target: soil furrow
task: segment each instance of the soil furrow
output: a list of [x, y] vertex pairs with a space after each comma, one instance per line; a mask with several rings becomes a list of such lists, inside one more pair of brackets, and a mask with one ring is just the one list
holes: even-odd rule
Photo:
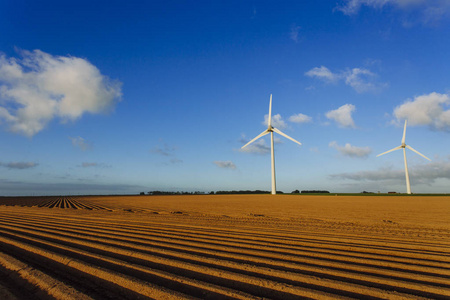
[[[301, 253], [313, 253], [314, 256], [321, 255], [336, 255], [336, 257], [345, 257], [356, 260], [372, 260], [377, 262], [410, 264], [418, 266], [427, 267], [431, 266], [435, 263], [434, 267], [450, 270], [449, 264], [445, 261], [441, 261], [425, 259], [413, 259], [407, 256], [399, 256], [401, 259], [394, 256], [393, 259], [380, 258], [380, 254], [376, 253], [364, 252], [358, 251], [358, 255], [349, 255], [348, 252], [353, 253], [357, 251], [353, 251], [349, 248], [338, 251], [337, 250], [330, 252], [330, 247], [314, 246], [311, 244], [303, 246], [298, 246], [294, 245], [290, 247], [283, 247], [283, 244], [279, 247], [274, 247], [274, 244], [261, 242], [262, 243], [253, 243], [246, 240], [230, 239], [224, 238], [224, 240], [220, 240], [212, 238], [198, 238], [194, 235], [189, 235], [189, 240], [201, 242], [207, 242], [210, 244], [214, 244], [209, 241], [215, 241], [215, 244], [225, 245], [233, 247], [245, 245], [249, 248], [255, 247], [269, 251], [274, 248], [283, 250], [284, 254], [290, 254], [295, 255]], [[178, 236], [175, 234], [167, 233], [162, 230], [140, 230], [139, 233], [148, 232], [163, 232], [159, 237], [168, 238], [176, 238], [180, 241], [183, 237]], [[129, 229], [117, 228], [117, 232], [122, 232], [128, 236]], [[71, 228], [83, 226], [89, 228], [89, 226], [79, 224]], [[382, 254], [386, 257], [392, 257], [392, 255], [386, 254]], [[57, 225], [60, 224], [56, 222], [53, 224]], [[67, 227], [67, 222], [63, 225]], [[418, 263], [417, 261], [421, 261], [423, 263]]]
[[[207, 241], [210, 244], [216, 243], [222, 245], [227, 245], [231, 246], [244, 245], [251, 247], [264, 248], [268, 250], [275, 248], [284, 250], [287, 253], [296, 253], [296, 251], [300, 251], [317, 254], [319, 253], [329, 255], [338, 255], [356, 259], [363, 258], [363, 259], [390, 262], [401, 262], [407, 264], [411, 264], [419, 266], [426, 266], [416, 261], [425, 261], [427, 267], [432, 263], [436, 263], [436, 267], [439, 267], [450, 270], [450, 260], [447, 261], [418, 258], [407, 256], [393, 255], [389, 253], [378, 253], [359, 251], [355, 251], [348, 247], [340, 247], [343, 249], [339, 249], [323, 246], [313, 246], [316, 245], [320, 245], [320, 243], [310, 243], [306, 245], [288, 243], [284, 243], [279, 241], [274, 241], [270, 239], [247, 239], [245, 240], [241, 237], [227, 237], [226, 235], [216, 236], [210, 236], [200, 232], [196, 232], [196, 234], [184, 234], [180, 235], [171, 231], [164, 229], [147, 229], [138, 231], [141, 233], [151, 233], [151, 235], [157, 234], [162, 237], [169, 238], [192, 240], [203, 242]], [[116, 230], [125, 232], [134, 229], [131, 227], [122, 227]], [[449, 267], [440, 266], [444, 263], [449, 264]], [[354, 255], [349, 255], [348, 253], [356, 254]], [[394, 259], [388, 259], [386, 258], [396, 258]]]
[[[429, 295], [433, 293], [428, 292], [420, 292], [416, 291], [406, 288], [394, 287], [387, 285], [379, 284], [377, 283], [360, 280], [336, 276], [332, 276], [321, 273], [311, 273], [308, 275], [316, 276], [320, 276], [324, 278], [328, 278], [330, 279], [350, 282], [369, 286], [372, 286], [389, 290], [398, 291], [402, 291], [408, 293], [418, 294]], [[389, 278], [391, 281], [395, 278], [391, 277]], [[298, 272], [300, 270], [294, 270], [294, 272]], [[424, 284], [426, 282], [420, 282], [420, 284]], [[286, 267], [283, 271], [287, 271]], [[375, 281], [375, 282], [379, 281], [379, 278]], [[131, 250], [134, 248], [132, 247], [129, 249]], [[197, 262], [198, 265], [201, 262]], [[411, 280], [409, 281], [415, 281], [413, 280], [409, 279]], [[405, 285], [404, 282], [403, 285]]]
[[[94, 293], [101, 299], [103, 294], [107, 298], [117, 299], [117, 297], [125, 299], [149, 299], [153, 298], [158, 299], [168, 299], [179, 298], [183, 299], [189, 295], [178, 294], [176, 290], [170, 291], [154, 284], [152, 280], [148, 281], [143, 281], [135, 277], [131, 277], [113, 270], [105, 268], [103, 264], [98, 265], [89, 263], [92, 259], [81, 260], [77, 259], [80, 255], [76, 253], [70, 253], [74, 256], [69, 256], [53, 251], [58, 248], [51, 247], [43, 243], [12, 235], [8, 237], [0, 236], [0, 249], [12, 256], [15, 256], [28, 263], [48, 272], [52, 272], [58, 276], [62, 277], [69, 276], [66, 279], [79, 284], [84, 287], [89, 286], [91, 293], [98, 289], [99, 293]], [[60, 251], [64, 253], [69, 254], [68, 251]]]
[[[371, 268], [372, 267], [378, 268], [380, 267], [394, 271], [414, 272], [416, 274], [440, 276], [445, 277], [449, 276], [449, 273], [442, 270], [438, 271], [437, 270], [430, 274], [418, 267], [411, 265], [407, 271], [401, 263], [397, 264], [376, 264], [350, 260], [344, 260], [336, 258], [336, 256], [307, 255], [298, 253], [294, 254], [286, 253], [282, 251], [272, 250], [256, 249], [248, 247], [236, 246], [237, 245], [227, 246], [226, 244], [204, 243], [189, 240], [174, 238], [165, 239], [160, 236], [155, 237], [146, 235], [138, 234], [131, 232], [123, 232], [121, 233], [115, 232], [115, 238], [121, 237], [131, 241], [140, 243], [144, 241], [149, 242], [165, 242], [171, 245], [190, 246], [196, 249], [210, 250], [226, 252], [238, 252], [242, 254], [251, 254], [258, 253], [257, 255], [262, 256], [296, 258], [294, 259], [304, 258], [302, 259], [318, 260], [323, 259], [335, 263], [339, 263], [347, 265], [354, 265]], [[103, 233], [106, 238], [109, 234], [108, 230], [103, 232], [101, 228], [94, 229], [96, 230], [84, 229], [82, 234], [87, 235], [88, 232], [92, 232], [94, 235]], [[427, 268], [431, 268], [431, 266], [427, 266]]]
[[[392, 253], [398, 252], [416, 253], [420, 255], [427, 254], [442, 257], [450, 257], [450, 252], [439, 251], [439, 250], [424, 249], [417, 253], [417, 246], [411, 250], [412, 245], [419, 245], [421, 249], [426, 246], [428, 247], [434, 247], [441, 250], [445, 248], [442, 244], [429, 244], [421, 242], [411, 242], [411, 246], [407, 248], [393, 247], [388, 245], [389, 241], [378, 239], [371, 239], [375, 242], [372, 244], [361, 244], [347, 241], [344, 243], [338, 240], [337, 240], [335, 236], [333, 241], [314, 238], [307, 238], [302, 235], [309, 234], [306, 232], [299, 232], [297, 236], [288, 235], [284, 236], [267, 234], [268, 233], [259, 233], [242, 231], [234, 232], [233, 230], [226, 231], [226, 234], [230, 235], [234, 234], [240, 237], [247, 235], [253, 237], [259, 237], [264, 239], [268, 238], [272, 238], [276, 239], [275, 242], [280, 241], [285, 241], [285, 243], [294, 242], [315, 243], [320, 242], [324, 244], [329, 244], [334, 247], [336, 247], [340, 245], [347, 248], [378, 249], [382, 251], [388, 251]], [[109, 222], [109, 226], [113, 226], [114, 223], [110, 221], [101, 222], [97, 220], [87, 219], [86, 224], [90, 223], [95, 226]], [[124, 228], [142, 228], [144, 231], [149, 224], [145, 224], [135, 227], [136, 226], [130, 227], [130, 225], [118, 224], [117, 227]], [[188, 229], [194, 232], [200, 228], [196, 227]], [[350, 236], [343, 236], [342, 238], [348, 239]], [[168, 231], [172, 228], [166, 227]], [[224, 229], [219, 232], [224, 233]], [[377, 244], [384, 244], [381, 246]]]
[[[290, 291], [286, 292], [276, 289], [281, 284], [266, 282], [270, 287], [263, 287], [250, 283], [237, 281], [227, 278], [209, 275], [186, 270], [191, 276], [180, 278], [176, 272], [167, 275], [165, 271], [159, 272], [122, 261], [115, 258], [107, 257], [78, 249], [78, 250], [71, 249], [62, 245], [52, 245], [51, 243], [29, 238], [21, 237], [16, 234], [9, 237], [16, 241], [7, 241], [6, 244], [11, 243], [16, 243], [37, 249], [43, 249], [34, 251], [47, 254], [49, 252], [51, 259], [56, 255], [63, 257], [63, 260], [70, 260], [69, 265], [72, 265], [76, 260], [77, 264], [82, 264], [85, 268], [104, 269], [106, 274], [113, 272], [125, 276], [131, 276], [137, 279], [155, 283], [160, 286], [188, 295], [204, 299], [234, 299], [238, 298], [247, 299], [252, 297], [244, 293], [243, 297], [239, 297], [237, 292], [233, 292], [233, 297], [225, 295], [227, 286], [234, 287], [238, 287], [242, 290], [261, 297], [265, 295], [273, 299], [298, 299], [299, 296], [305, 299], [310, 298], [302, 295], [306, 292], [284, 286], [282, 288]], [[221, 289], [222, 294], [218, 292], [210, 282], [218, 282], [226, 287]], [[195, 278], [200, 278], [205, 279], [206, 285], [194, 282]], [[128, 253], [122, 257], [129, 257], [133, 253]], [[326, 296], [321, 291], [320, 296]], [[162, 266], [167, 269], [170, 266]], [[119, 255], [111, 253], [116, 257]], [[0, 236], [0, 240], [5, 239]], [[204, 288], [196, 287], [200, 285]], [[254, 282], [260, 282], [259, 279]], [[182, 271], [179, 267], [177, 270]], [[295, 292], [296, 294], [288, 293]]]
[[[66, 233], [70, 233], [77, 235], [81, 235], [85, 237], [89, 235], [88, 232], [93, 233], [92, 237], [97, 237], [99, 233], [104, 234], [100, 237], [108, 238], [111, 232], [105, 231], [101, 231], [97, 230], [93, 231], [86, 230], [78, 231], [73, 230], [69, 232], [66, 227], [65, 229], [64, 229]], [[140, 243], [144, 240], [149, 241], [149, 238], [146, 236], [139, 236], [137, 240], [128, 238], [133, 234], [128, 232], [124, 237], [127, 239], [120, 239], [117, 241], [127, 241]], [[426, 275], [439, 276], [446, 278], [449, 274], [442, 274], [440, 275], [436, 273], [431, 273], [422, 271], [422, 275]], [[186, 243], [182, 244], [174, 242], [170, 240], [165, 244], [157, 244], [162, 246], [166, 245], [173, 246], [176, 244], [183, 246], [187, 245]], [[311, 261], [311, 258], [306, 258], [306, 260], [302, 260], [301, 263], [306, 264], [310, 264], [316, 260], [321, 258], [314, 257], [314, 260]], [[406, 272], [412, 272], [414, 277], [422, 270], [410, 269]], [[209, 250], [216, 251], [221, 249], [209, 247]], [[115, 231], [114, 233], [115, 238], [112, 240], [116, 240], [119, 236]], [[300, 256], [295, 256], [297, 264]], [[388, 268], [390, 274], [393, 270], [393, 268]], [[34, 228], [38, 227], [43, 225], [34, 225], [33, 229]], [[328, 266], [323, 264], [319, 267], [326, 267]], [[321, 259], [327, 261], [327, 258], [322, 257]], [[161, 238], [157, 240], [161, 243]], [[239, 254], [244, 254], [241, 250]], [[195, 247], [202, 249], [206, 250], [201, 247]], [[222, 249], [221, 252], [227, 252]], [[247, 253], [248, 255], [252, 255], [252, 253]], [[432, 266], [429, 266], [428, 269], [432, 268]], [[186, 250], [192, 250], [191, 248]], [[348, 264], [346, 264], [346, 265], [348, 269]], [[406, 271], [402, 269], [401, 271]], [[258, 256], [265, 257], [260, 255]], [[386, 266], [383, 267], [386, 268]]]
[[[155, 263], [155, 257], [150, 260], [144, 260], [133, 257], [135, 253], [127, 251], [122, 254], [117, 253], [121, 251], [106, 251], [101, 249], [84, 246], [83, 249], [70, 253], [69, 257], [73, 257], [91, 264], [99, 264], [96, 260], [101, 258], [94, 258], [92, 253], [98, 253], [104, 260], [106, 255], [113, 258], [128, 261], [126, 264], [128, 266], [137, 262], [141, 264], [165, 271], [171, 271], [172, 274], [181, 274], [185, 276], [184, 281], [188, 281], [191, 279], [196, 279], [211, 283], [215, 283], [227, 287], [242, 290], [260, 297], [268, 297], [274, 299], [297, 299], [298, 296], [315, 295], [314, 299], [327, 297], [325, 293], [330, 293], [335, 294], [331, 298], [338, 296], [345, 296], [357, 299], [380, 299], [377, 297], [373, 297], [366, 294], [360, 294], [345, 290], [349, 288], [348, 285], [341, 286], [344, 290], [330, 288], [297, 282], [300, 289], [283, 284], [283, 280], [279, 283], [273, 281], [274, 277], [270, 276], [261, 277], [259, 273], [255, 273], [258, 277], [253, 279], [250, 275], [236, 274], [220, 270], [220, 276], [214, 275], [218, 271], [210, 268], [199, 267], [199, 265], [191, 265], [186, 269], [186, 262], [178, 266], [171, 264], [165, 259], [160, 263]], [[31, 240], [24, 238], [24, 242], [28, 242], [52, 251], [58, 250], [57, 249], [41, 242]], [[126, 269], [116, 269], [118, 268], [110, 264], [109, 269], [117, 272], [120, 271], [129, 275]], [[102, 259], [101, 267], [105, 267], [108, 263]], [[266, 288], [256, 285], [260, 283], [262, 279]], [[65, 249], [62, 254], [66, 254], [72, 250]], [[318, 288], [320, 289], [316, 291], [304, 289]], [[88, 257], [80, 253], [86, 251]], [[68, 243], [71, 247], [75, 244]], [[144, 275], [140, 274], [141, 280]], [[387, 294], [382, 291], [381, 295]], [[291, 279], [290, 283], [295, 283]], [[243, 276], [245, 280], [241, 280]], [[364, 289], [366, 293], [369, 291]], [[16, 238], [19, 235], [15, 234]], [[281, 291], [284, 290], [289, 292]]]
[[71, 299], [90, 300], [92, 298], [76, 290], [72, 287], [68, 286], [52, 277], [36, 269], [35, 269], [12, 257], [3, 253], [0, 253], [0, 264], [1, 272], [10, 274], [9, 278], [18, 286], [41, 298], [67, 299], [67, 300]]
[[[45, 298], [60, 299], [62, 294], [78, 293], [77, 298], [90, 297], [94, 299], [136, 299], [140, 298], [175, 299], [199, 298], [206, 299], [450, 299], [450, 226], [441, 219], [450, 213], [450, 198], [446, 197], [331, 197], [247, 196], [231, 195], [227, 196], [155, 196], [79, 197], [65, 196], [13, 198], [0, 196], [0, 300], [17, 294], [19, 299]], [[23, 297], [20, 290], [22, 284], [29, 289], [21, 289], [31, 297]]]
[[97, 209], [102, 210], [104, 209], [109, 210], [108, 208], [101, 206], [93, 204], [82, 203], [74, 198], [75, 197], [56, 197], [58, 198], [47, 200], [46, 200], [37, 205], [38, 207], [42, 207], [55, 208], [55, 207], [60, 208], [67, 209], [65, 208], [82, 209], [90, 209], [88, 210]]
[[[330, 257], [324, 256], [308, 256], [283, 253], [283, 256], [278, 253], [273, 253], [273, 251], [265, 251], [263, 256], [259, 248], [256, 253], [254, 249], [248, 248], [236, 250], [237, 247], [232, 247], [233, 252], [230, 252], [230, 247], [216, 247], [212, 248], [213, 244], [209, 244], [207, 248], [203, 247], [206, 243], [192, 243], [189, 241], [184, 243], [180, 243], [180, 240], [175, 241], [171, 239], [167, 240], [165, 244], [160, 243], [165, 241], [159, 237], [153, 238], [147, 236], [139, 235], [135, 236], [134, 232], [128, 232], [120, 235], [115, 231], [113, 240], [124, 241], [128, 241], [142, 244], [143, 241], [150, 242], [159, 242], [159, 245], [173, 246], [177, 245], [182, 246], [191, 246], [198, 250], [199, 249], [213, 251], [218, 251], [228, 253], [235, 253], [246, 254], [256, 256], [273, 258], [278, 257], [284, 258], [289, 261], [298, 263], [300, 257], [303, 258], [302, 263], [310, 264], [321, 260], [324, 261], [330, 261], [337, 263], [344, 264], [341, 260], [333, 260], [334, 255]], [[388, 269], [391, 273], [392, 271], [405, 272], [411, 272], [415, 277], [418, 273], [427, 276], [438, 276], [446, 278], [450, 275], [447, 273], [437, 273], [435, 269], [433, 274], [423, 268], [416, 268], [416, 266], [411, 267], [408, 269], [400, 268], [393, 264], [385, 265], [382, 263], [375, 266], [366, 264], [355, 263], [356, 266], [368, 268], [373, 267], [384, 269]], [[99, 229], [93, 230], [85, 229], [79, 230], [63, 228], [65, 232], [83, 236], [84, 237], [91, 236], [95, 237], [110, 238], [111, 232]], [[354, 262], [349, 261], [344, 262], [347, 268]], [[433, 266], [427, 266], [427, 269], [433, 269]], [[319, 267], [326, 267], [328, 266], [323, 264]], [[119, 237], [125, 238], [120, 240]], [[43, 225], [35, 225], [39, 227]], [[193, 249], [185, 249], [189, 251]], [[48, 229], [55, 229], [53, 228], [47, 228]]]

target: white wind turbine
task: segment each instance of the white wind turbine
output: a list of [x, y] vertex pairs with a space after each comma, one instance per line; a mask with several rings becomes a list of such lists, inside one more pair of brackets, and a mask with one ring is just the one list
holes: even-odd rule
[[272, 97], [272, 93], [270, 96], [269, 114], [268, 121], [268, 128], [260, 134], [243, 146], [240, 148], [242, 149], [262, 137], [270, 133], [271, 135], [271, 163], [272, 185], [272, 194], [276, 194], [276, 188], [275, 169], [274, 148], [274, 137], [273, 133], [275, 132], [287, 138], [300, 145], [301, 145], [301, 143], [290, 137], [282, 132], [278, 129], [273, 127], [271, 121]]
[[431, 161], [429, 158], [422, 154], [417, 151], [408, 145], [405, 144], [405, 136], [406, 132], [407, 120], [405, 120], [403, 135], [401, 145], [385, 152], [378, 155], [376, 156], [378, 157], [385, 154], [396, 150], [403, 149], [404, 162], [405, 166], [406, 185], [407, 189], [407, 194], [411, 194], [411, 190], [409, 176], [407, 164], [406, 153], [405, 147], [415, 152], [426, 159]]

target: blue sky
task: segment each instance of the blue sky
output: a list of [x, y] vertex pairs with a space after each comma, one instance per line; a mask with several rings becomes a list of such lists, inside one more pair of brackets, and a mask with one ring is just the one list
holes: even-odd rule
[[270, 146], [268, 135], [244, 151], [240, 147], [265, 129], [264, 120], [272, 93], [275, 126], [302, 143], [298, 145], [282, 137], [277, 138], [275, 148], [278, 191], [290, 192], [296, 189], [322, 189], [334, 192], [389, 191], [406, 192], [402, 151], [396, 151], [380, 157], [375, 155], [400, 145], [404, 119], [408, 120], [406, 143], [430, 158], [430, 162], [410, 151], [407, 155], [413, 193], [450, 193], [450, 1], [443, 0], [259, 1], [147, 1], [18, 1], [0, 1], [0, 139], [0, 195], [122, 194], [156, 190], [183, 191], [206, 191], [252, 189], [270, 190]]

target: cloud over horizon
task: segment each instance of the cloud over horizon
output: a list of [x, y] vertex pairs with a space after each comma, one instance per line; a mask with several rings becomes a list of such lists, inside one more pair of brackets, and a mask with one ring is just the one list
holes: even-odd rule
[[345, 104], [337, 109], [329, 111], [325, 114], [328, 119], [333, 120], [337, 123], [339, 127], [346, 128], [356, 128], [354, 121], [352, 117], [352, 113], [356, 110], [356, 107], [352, 104]]
[[40, 195], [67, 195], [110, 194], [128, 194], [137, 193], [142, 190], [145, 190], [147, 187], [139, 185], [128, 184], [119, 182], [113, 182], [108, 184], [92, 182], [88, 183], [75, 182], [61, 183], [56, 183], [54, 182], [50, 183], [23, 181], [15, 181], [6, 179], [0, 179], [0, 188], [3, 192], [3, 195], [19, 196]]
[[41, 131], [54, 119], [58, 119], [63, 123], [77, 120], [87, 113], [95, 114], [110, 112], [121, 97], [121, 82], [113, 81], [101, 74], [97, 68], [85, 59], [71, 56], [54, 56], [39, 50], [29, 51], [19, 49], [20, 59], [13, 57], [9, 58], [0, 53], [0, 120], [6, 123], [10, 131], [30, 137]]
[[352, 173], [348, 172], [328, 175], [332, 179], [339, 179], [359, 181], [372, 181], [393, 180], [397, 180], [400, 182], [404, 182], [405, 178], [404, 169], [395, 170], [391, 167], [383, 167], [378, 169], [374, 171], [361, 171]]
[[20, 169], [18, 170], [33, 168], [37, 166], [38, 164], [34, 162], [14, 162], [6, 163], [0, 162], [0, 166], [5, 167], [9, 169]]
[[[409, 173], [411, 180], [418, 184], [431, 184], [437, 180], [441, 179], [450, 180], [450, 155], [449, 157], [424, 164], [419, 164], [409, 169]], [[384, 180], [394, 181], [394, 183], [405, 183], [405, 172], [403, 168], [399, 169], [393, 169], [391, 165], [388, 167], [382, 167], [376, 170], [370, 171], [362, 171], [350, 173], [341, 173], [329, 175], [330, 179], [340, 179], [358, 181], [356, 182], [365, 181], [386, 181]]]

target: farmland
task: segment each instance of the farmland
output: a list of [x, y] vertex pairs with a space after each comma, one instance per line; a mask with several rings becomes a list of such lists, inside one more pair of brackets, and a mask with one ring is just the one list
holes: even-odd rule
[[406, 196], [384, 197], [377, 196], [259, 195], [193, 195], [189, 196], [132, 196], [0, 198], [0, 299], [280, 299], [449, 299], [450, 293], [450, 196]]

